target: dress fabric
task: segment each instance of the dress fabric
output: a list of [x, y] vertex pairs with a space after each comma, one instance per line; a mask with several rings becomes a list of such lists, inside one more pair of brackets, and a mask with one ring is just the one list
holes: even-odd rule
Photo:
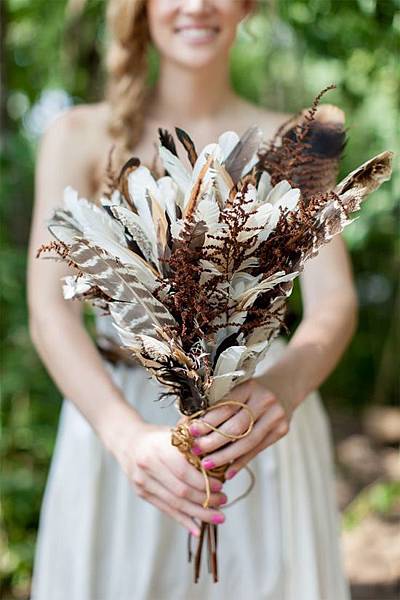
[[[187, 533], [185, 529], [146, 501], [136, 496], [133, 488], [114, 458], [104, 448], [91, 427], [69, 399], [64, 398], [59, 423], [57, 438], [42, 506], [35, 556], [31, 600], [227, 600], [349, 600], [350, 596], [343, 570], [339, 543], [340, 527], [335, 496], [331, 434], [325, 411], [317, 393], [313, 393], [294, 411], [289, 434], [251, 460], [250, 465], [256, 477], [255, 487], [245, 499], [225, 509], [226, 521], [219, 529], [218, 556], [220, 581], [216, 584], [212, 582], [204, 559], [199, 583], [193, 584], [193, 565], [187, 563]], [[142, 367], [131, 367], [122, 363], [112, 365], [105, 361], [105, 366], [130, 403], [138, 410], [146, 421], [173, 426], [179, 417], [174, 405], [162, 406], [157, 401], [161, 388]], [[224, 489], [230, 501], [247, 489], [249, 474], [243, 469], [236, 477], [226, 483]], [[279, 339], [274, 341], [259, 370], [263, 370], [278, 357], [285, 344]], [[112, 327], [109, 317], [97, 317], [97, 330], [110, 335]]]

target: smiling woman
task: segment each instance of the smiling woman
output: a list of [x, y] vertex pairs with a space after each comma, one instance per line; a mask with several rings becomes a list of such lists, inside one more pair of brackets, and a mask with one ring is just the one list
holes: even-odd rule
[[[228, 130], [242, 131], [257, 123], [268, 140], [287, 116], [263, 110], [235, 95], [229, 80], [229, 55], [239, 24], [256, 6], [251, 0], [109, 0], [108, 20], [111, 36], [108, 60], [109, 76], [106, 101], [72, 109], [51, 125], [42, 142], [37, 165], [36, 194], [29, 253], [29, 301], [32, 339], [64, 398], [58, 436], [42, 509], [33, 580], [32, 600], [184, 600], [234, 598], [241, 600], [348, 600], [348, 591], [341, 567], [329, 427], [316, 389], [333, 368], [350, 339], [354, 326], [356, 301], [347, 254], [340, 238], [331, 242], [305, 269], [302, 280], [305, 316], [288, 346], [277, 339], [256, 377], [244, 389], [233, 391], [256, 410], [258, 425], [243, 447], [241, 439], [220, 449], [220, 442], [198, 424], [196, 453], [212, 452], [216, 464], [225, 452], [233, 462], [225, 484], [210, 476], [211, 492], [208, 509], [203, 507], [206, 491], [203, 477], [170, 443], [170, 428], [177, 423], [174, 407], [155, 404], [160, 391], [142, 368], [100, 353], [83, 327], [79, 306], [62, 298], [60, 278], [71, 274], [67, 267], [35, 260], [36, 249], [48, 240], [45, 219], [60, 204], [63, 189], [70, 184], [83, 195], [99, 198], [110, 147], [116, 145], [115, 168], [132, 152], [155, 173], [164, 174], [153, 155], [158, 128], [189, 130], [196, 146], [201, 148]], [[220, 535], [220, 583], [214, 585], [206, 576], [194, 586], [190, 569], [181, 568], [187, 541], [177, 522], [197, 537], [200, 522], [221, 523], [231, 521]], [[311, 137], [311, 157], [323, 162], [326, 187], [333, 185], [343, 140], [343, 113], [334, 107], [324, 106], [316, 113], [317, 137]], [[258, 482], [251, 495], [225, 512], [219, 507], [242, 493], [247, 484], [245, 471], [234, 477], [249, 460]], [[153, 89], [146, 86], [148, 43], [153, 43], [161, 56], [159, 77]], [[96, 315], [98, 340], [117, 340], [109, 318]], [[214, 413], [216, 427], [238, 426], [236, 415], [222, 409]], [[320, 140], [335, 133], [336, 151]]]

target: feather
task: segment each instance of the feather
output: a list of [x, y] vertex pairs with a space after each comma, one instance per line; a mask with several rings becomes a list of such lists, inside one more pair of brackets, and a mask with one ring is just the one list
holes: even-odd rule
[[[274, 229], [279, 217], [279, 213], [270, 203], [264, 203], [255, 210], [249, 217], [246, 223], [246, 228], [239, 232], [237, 237], [238, 241], [243, 242], [255, 236], [258, 236], [260, 241], [267, 238], [268, 234]], [[263, 229], [263, 236], [260, 238], [260, 234]]]
[[178, 127], [175, 127], [175, 131], [179, 140], [182, 144], [187, 152], [188, 158], [190, 163], [193, 168], [195, 164], [198, 157], [194, 144], [192, 140], [186, 132], [182, 129]]
[[164, 202], [165, 209], [169, 218], [171, 223], [174, 223], [177, 219], [177, 198], [178, 194], [177, 185], [170, 177], [163, 177], [158, 180], [159, 195], [163, 198]]
[[137, 334], [144, 334], [155, 337], [159, 337], [155, 329], [154, 324], [149, 317], [147, 309], [137, 302], [121, 302], [115, 301], [109, 304], [109, 310], [114, 320], [124, 331]]
[[138, 278], [132, 270], [120, 264], [111, 257], [106, 255], [99, 249], [92, 246], [84, 240], [80, 240], [70, 248], [70, 257], [74, 262], [86, 275], [90, 275], [92, 280], [110, 299], [125, 302], [130, 302], [141, 306], [144, 315], [147, 311], [149, 325], [161, 327], [177, 325], [175, 320], [163, 304], [159, 302]]
[[281, 283], [291, 282], [299, 273], [297, 272], [287, 274], [281, 271], [276, 273], [273, 275], [264, 279], [253, 288], [251, 288], [245, 291], [235, 299], [237, 302], [240, 310], [247, 310], [257, 299], [259, 295], [273, 288]]
[[122, 225], [107, 214], [107, 212], [84, 199], [79, 199], [76, 191], [71, 188], [65, 188], [64, 205], [78, 223], [84, 237], [96, 245], [102, 248], [123, 262], [129, 264], [134, 259], [132, 251], [128, 249], [126, 240], [124, 236], [124, 229]]
[[263, 171], [260, 177], [257, 188], [257, 199], [258, 203], [262, 203], [266, 201], [267, 196], [272, 189], [271, 182], [271, 178], [269, 174], [265, 171]]
[[360, 201], [369, 194], [376, 190], [379, 186], [390, 178], [392, 169], [392, 162], [394, 154], [392, 152], [386, 151], [374, 157], [363, 164], [352, 172], [338, 184], [335, 190], [345, 204], [347, 209], [351, 212], [358, 209]]
[[215, 190], [217, 191], [219, 203], [222, 209], [225, 204], [234, 185], [232, 179], [229, 174], [226, 170], [218, 161], [214, 161], [213, 165], [214, 183]]
[[235, 184], [239, 179], [243, 169], [247, 163], [251, 160], [254, 154], [258, 149], [260, 145], [262, 137], [262, 132], [260, 128], [256, 126], [248, 128], [226, 158], [224, 164], [225, 168], [230, 175]]
[[61, 279], [64, 281], [63, 288], [63, 295], [65, 300], [69, 299], [82, 297], [86, 294], [92, 290], [92, 283], [89, 276], [66, 276]]
[[149, 192], [155, 194], [157, 189], [156, 184], [148, 168], [143, 166], [141, 166], [130, 174], [128, 182], [129, 193], [132, 203], [135, 207], [140, 218], [143, 224], [142, 226], [145, 230], [150, 238], [155, 235], [155, 229], [149, 202]]
[[159, 128], [158, 127], [158, 131], [160, 143], [164, 148], [168, 149], [171, 153], [177, 157], [178, 157], [178, 154], [176, 148], [175, 142], [172, 135], [171, 134], [167, 129]]
[[288, 192], [292, 189], [288, 181], [283, 180], [274, 186], [267, 196], [265, 201], [273, 205], [273, 206], [277, 205], [282, 197]]
[[230, 154], [238, 143], [239, 143], [240, 139], [239, 135], [234, 131], [226, 131], [219, 136], [218, 140], [218, 144], [221, 149], [224, 162]]
[[73, 244], [76, 238], [82, 235], [82, 230], [76, 220], [67, 212], [57, 208], [52, 217], [47, 222], [47, 226], [49, 230], [56, 239], [68, 245]]
[[216, 363], [212, 380], [210, 387], [207, 393], [210, 403], [213, 404], [223, 398], [232, 388], [236, 379], [241, 375], [244, 375], [244, 372], [238, 369], [242, 355], [246, 352], [247, 348], [244, 346], [230, 346], [220, 354]]
[[166, 170], [175, 182], [183, 195], [184, 196], [190, 189], [191, 179], [191, 175], [183, 165], [179, 159], [165, 147], [161, 146], [159, 150], [160, 157]]
[[208, 161], [211, 156], [214, 161], [222, 162], [223, 158], [222, 152], [220, 146], [215, 143], [210, 143], [204, 147], [199, 156], [194, 166], [191, 179], [191, 183], [194, 184], [197, 180], [199, 176], [202, 171], [204, 172], [204, 167], [205, 163], [212, 164], [212, 161]]
[[143, 228], [143, 222], [138, 215], [127, 209], [119, 206], [114, 206], [110, 209], [115, 216], [126, 228], [139, 247], [146, 259], [158, 266], [157, 245], [155, 235], [149, 240], [148, 233]]
[[184, 207], [183, 216], [185, 218], [190, 218], [192, 215], [200, 198], [202, 191], [205, 178], [213, 159], [213, 155], [210, 155], [204, 164], [197, 177], [192, 188], [190, 195], [187, 202]]
[[132, 157], [124, 164], [119, 175], [118, 180], [118, 186], [119, 190], [128, 202], [130, 198], [129, 192], [129, 188], [128, 184], [131, 173], [135, 171], [140, 165], [140, 160], [136, 157]]

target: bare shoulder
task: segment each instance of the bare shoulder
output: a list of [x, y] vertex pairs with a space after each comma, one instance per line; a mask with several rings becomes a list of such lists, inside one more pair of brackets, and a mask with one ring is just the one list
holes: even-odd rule
[[100, 139], [106, 135], [106, 124], [108, 109], [106, 103], [98, 103], [94, 104], [85, 104], [76, 106], [66, 110], [57, 117], [50, 125], [46, 131], [44, 138], [57, 138], [61, 135], [64, 143], [69, 141], [74, 142], [78, 139], [85, 145], [89, 145], [93, 141]]
[[63, 172], [74, 175], [78, 173], [86, 179], [88, 187], [94, 189], [94, 183], [98, 169], [98, 165], [103, 163], [111, 144], [107, 129], [108, 115], [108, 108], [106, 103], [96, 103], [79, 105], [65, 111], [52, 122], [46, 131], [41, 141], [39, 152], [39, 163], [42, 158], [46, 162], [50, 162], [53, 168], [58, 166], [57, 162], [62, 161]]

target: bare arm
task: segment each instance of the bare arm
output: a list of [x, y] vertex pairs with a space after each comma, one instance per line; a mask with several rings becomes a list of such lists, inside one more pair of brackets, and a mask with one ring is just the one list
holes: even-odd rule
[[[63, 300], [60, 278], [70, 272], [64, 263], [35, 258], [37, 247], [51, 239], [45, 223], [55, 207], [61, 206], [64, 187], [68, 185], [75, 187], [81, 195], [91, 196], [90, 182], [93, 168], [88, 159], [97, 140], [92, 139], [96, 124], [88, 123], [87, 108], [78, 108], [60, 118], [49, 130], [42, 142], [37, 163], [35, 202], [29, 247], [28, 270], [28, 296], [31, 338], [51, 376], [63, 394], [72, 401], [98, 434], [101, 441], [115, 456], [138, 494], [197, 535], [199, 531], [192, 517], [211, 522], [215, 517], [221, 522], [224, 518], [221, 512], [213, 508], [205, 509], [201, 506], [205, 499], [205, 487], [203, 477], [170, 442], [169, 428], [144, 423], [138, 413], [127, 402], [104, 365], [95, 345], [86, 331], [81, 316], [81, 303]], [[219, 492], [222, 484], [211, 477], [212, 493], [209, 507], [218, 507], [225, 498]]]
[[283, 355], [260, 379], [274, 391], [278, 383], [284, 405], [290, 410], [294, 410], [310, 392], [318, 388], [333, 370], [348, 344], [355, 330], [357, 314], [357, 297], [353, 282], [350, 263], [344, 242], [340, 237], [336, 237], [320, 251], [319, 255], [307, 263], [301, 278], [301, 283], [304, 308], [302, 321], [290, 341]]
[[[86, 109], [78, 109], [57, 120], [43, 138], [38, 155], [35, 186], [35, 200], [28, 254], [28, 297], [31, 337], [36, 348], [51, 376], [62, 393], [73, 402], [102, 438], [107, 438], [107, 432], [117, 429], [119, 420], [123, 421], [128, 416], [136, 422], [140, 418], [126, 402], [110, 377], [95, 346], [83, 325], [81, 314], [82, 306], [80, 302], [63, 300], [60, 277], [72, 273], [64, 263], [36, 258], [37, 249], [42, 243], [50, 241], [51, 237], [45, 222], [55, 208], [61, 205], [64, 188], [68, 185], [75, 187], [81, 194], [89, 196], [90, 166], [88, 161], [89, 151], [84, 142], [85, 136], [85, 118], [79, 113]], [[111, 419], [115, 424], [110, 428]]]

